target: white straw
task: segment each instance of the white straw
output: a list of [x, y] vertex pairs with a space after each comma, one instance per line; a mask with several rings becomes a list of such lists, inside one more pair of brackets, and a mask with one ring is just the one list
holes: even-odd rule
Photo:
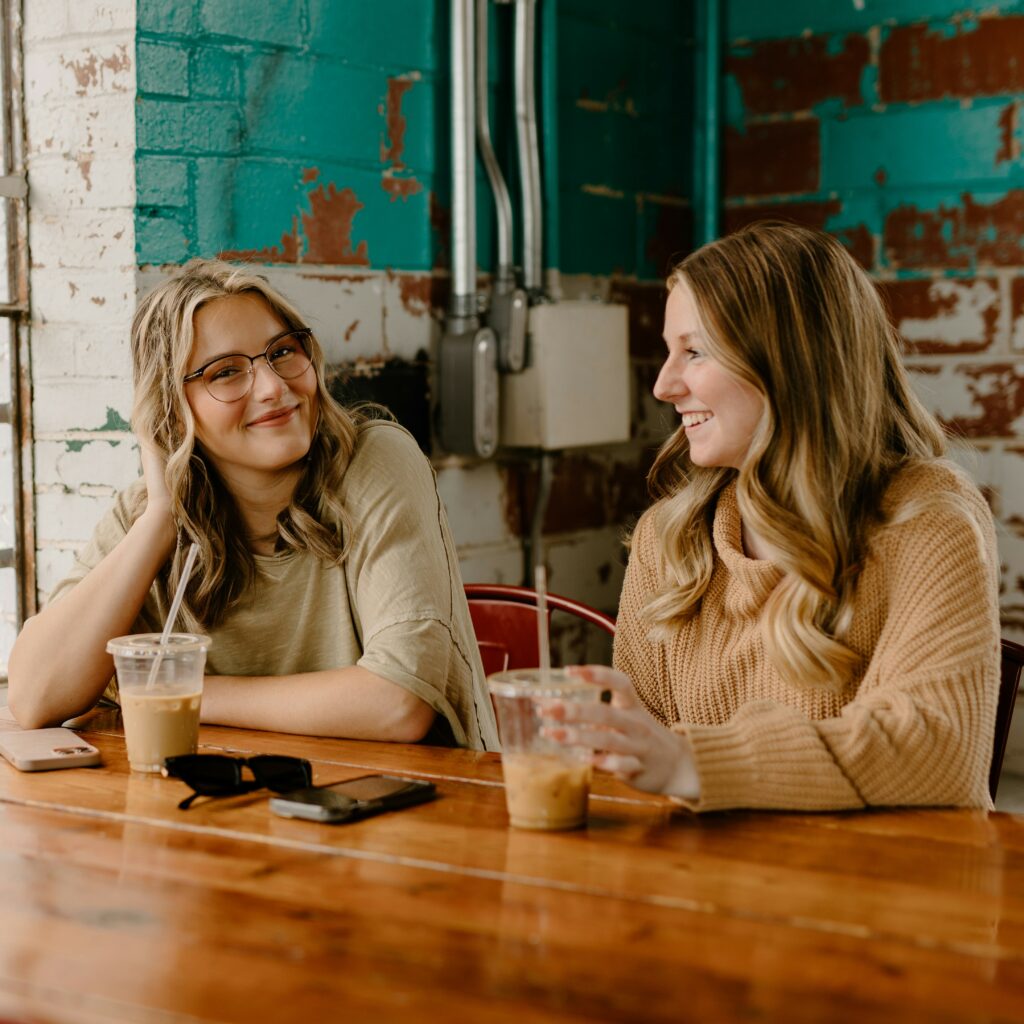
[[193, 541], [187, 554], [181, 576], [168, 613], [160, 640], [161, 649], [158, 653], [151, 668], [147, 682], [147, 689], [153, 685], [163, 656], [162, 648], [166, 647], [181, 605], [198, 553], [198, 544]]
[[546, 567], [542, 564], [535, 567], [535, 588], [537, 595], [537, 619], [540, 677], [541, 685], [547, 685], [549, 681], [551, 665], [547, 609]]

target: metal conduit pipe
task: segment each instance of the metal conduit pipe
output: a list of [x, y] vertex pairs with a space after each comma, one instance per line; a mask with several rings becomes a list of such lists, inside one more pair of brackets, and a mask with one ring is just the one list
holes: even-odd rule
[[493, 330], [480, 325], [476, 272], [474, 58], [474, 0], [451, 0], [452, 236], [452, 297], [440, 348], [439, 371], [439, 430], [442, 443], [449, 452], [487, 458], [494, 454], [498, 439], [499, 412], [498, 408], [497, 343]]
[[451, 0], [451, 109], [452, 121], [451, 150], [453, 179], [452, 210], [452, 292], [450, 308], [453, 318], [468, 319], [477, 318], [478, 308], [476, 289], [476, 252], [474, 114], [474, 95], [472, 72], [474, 58], [473, 45], [474, 0]]
[[721, 27], [722, 11], [720, 0], [698, 0], [696, 14], [697, 77], [695, 122], [697, 126], [698, 144], [694, 150], [695, 212], [695, 241], [698, 246], [713, 240], [719, 235], [720, 180], [720, 121]]
[[488, 69], [488, 12], [489, 0], [477, 0], [476, 13], [476, 135], [479, 150], [495, 201], [497, 225], [497, 260], [496, 283], [499, 287], [514, 282], [514, 261], [512, 237], [512, 205], [507, 185], [494, 152], [489, 122]]
[[541, 178], [534, 81], [535, 73], [535, 26], [536, 0], [516, 0], [514, 62], [516, 131], [521, 183], [523, 226], [523, 282], [528, 292], [534, 297], [541, 294], [543, 289], [542, 244]]

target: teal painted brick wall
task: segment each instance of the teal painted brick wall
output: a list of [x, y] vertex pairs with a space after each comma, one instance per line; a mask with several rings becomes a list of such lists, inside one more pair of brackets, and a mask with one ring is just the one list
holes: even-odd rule
[[137, 255], [140, 264], [180, 263], [194, 255], [236, 254], [270, 262], [336, 263], [417, 270], [432, 267], [438, 247], [431, 225], [431, 204], [438, 182], [438, 110], [448, 88], [439, 78], [439, 55], [446, 27], [438, 21], [437, 4], [389, 0], [361, 3], [332, 0], [284, 0], [266, 5], [242, 0], [195, 0], [171, 5], [161, 0], [138, 0]]
[[[240, 0], [139, 0], [137, 50], [139, 96], [137, 111], [138, 181], [137, 248], [139, 264], [179, 263], [194, 255], [235, 254], [273, 262], [333, 263], [425, 270], [443, 262], [447, 239], [438, 236], [449, 206], [447, 4], [438, 0], [281, 0], [269, 5]], [[552, 261], [568, 271], [661, 278], [669, 254], [689, 247], [689, 41], [686, 5], [660, 0], [623, 13], [618, 3], [547, 0], [557, 6], [556, 82], [559, 155], [552, 180], [554, 221], [545, 225]], [[497, 149], [516, 190], [511, 94], [511, 8], [491, 10], [492, 125]], [[494, 222], [492, 204], [480, 174], [478, 259], [484, 269], [493, 266]]]
[[735, 0], [729, 4], [725, 176], [727, 230], [766, 216], [780, 216], [834, 232], [875, 276], [905, 343], [906, 361], [923, 399], [955, 437], [953, 450], [987, 493], [999, 525], [1002, 627], [1011, 635], [1024, 636], [1024, 367], [1024, 60], [1024, 2], [1007, 0], [976, 5], [952, 0], [866, 0], [859, 12], [849, 3], [796, 0], [782, 6]]
[[[881, 273], [912, 277], [939, 269], [973, 270], [992, 258], [979, 247], [987, 234], [1005, 239], [996, 262], [1016, 262], [1023, 249], [1011, 240], [1019, 231], [1016, 196], [1024, 183], [1018, 108], [1024, 85], [1024, 73], [1015, 56], [1024, 41], [1024, 2], [1007, 0], [977, 8], [950, 0], [907, 0], [885, 3], [867, 1], [860, 12], [850, 4], [800, 2], [773, 8], [745, 0], [729, 5], [730, 53], [727, 80], [726, 174], [727, 228], [761, 215], [779, 211], [840, 234], [864, 264]], [[991, 211], [986, 230], [960, 230], [952, 216], [937, 230], [946, 210], [964, 209], [964, 196]], [[926, 250], [928, 233], [949, 241]], [[1009, 199], [1009, 209], [994, 208]]]

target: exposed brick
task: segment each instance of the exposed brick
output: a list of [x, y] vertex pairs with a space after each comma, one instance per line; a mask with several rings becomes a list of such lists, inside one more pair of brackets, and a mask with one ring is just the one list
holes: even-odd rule
[[1012, 279], [1010, 287], [1011, 344], [1013, 348], [1024, 350], [1024, 277], [1017, 276]]
[[[607, 485], [608, 468], [605, 462], [587, 454], [572, 454], [560, 456], [555, 467], [550, 494], [543, 525], [543, 533], [548, 534], [600, 528], [609, 524]], [[508, 462], [501, 466], [504, 482], [506, 527], [512, 535], [528, 534], [537, 494], [538, 474], [535, 463]]]
[[887, 215], [884, 227], [883, 246], [890, 264], [897, 267], [920, 268], [965, 268], [980, 264], [1008, 266], [1024, 264], [1024, 190], [1012, 189], [1003, 197], [988, 203], [978, 203], [967, 193], [963, 194], [961, 206], [940, 206], [935, 210], [922, 210], [912, 204], [901, 205]]
[[820, 155], [819, 122], [812, 117], [797, 120], [751, 125], [743, 132], [728, 127], [725, 133], [725, 195], [733, 197], [792, 194], [817, 191], [819, 185]]
[[995, 338], [1000, 309], [998, 282], [993, 279], [964, 280], [960, 279], [941, 279], [937, 280], [907, 280], [880, 282], [879, 287], [890, 311], [894, 323], [903, 338], [909, 354], [945, 354], [978, 352], [990, 348]]
[[[842, 213], [843, 205], [838, 199], [802, 202], [772, 203], [726, 207], [724, 215], [724, 232], [730, 233], [752, 223], [762, 220], [779, 220], [788, 221], [819, 230], [825, 230], [827, 223]], [[856, 224], [846, 227], [829, 226], [830, 232], [834, 234], [860, 264], [869, 270], [874, 266], [874, 239], [870, 230], [865, 224]]]
[[736, 77], [747, 115], [757, 115], [808, 110], [826, 99], [839, 97], [848, 107], [861, 103], [860, 80], [870, 56], [869, 42], [863, 35], [849, 35], [843, 40], [841, 49], [836, 51], [826, 36], [817, 36], [757, 41], [730, 56], [726, 69]]
[[1024, 62], [1020, 59], [1024, 48], [1024, 15], [1008, 15], [999, 17], [982, 17], [966, 26], [958, 24], [955, 32], [948, 31], [950, 25], [934, 26], [922, 23], [893, 27], [882, 43], [879, 60], [879, 93], [883, 102], [909, 102], [954, 97], [970, 98], [982, 95], [1012, 94], [1024, 90]]
[[955, 434], [969, 438], [1015, 438], [1024, 434], [1024, 362], [962, 366], [956, 368], [955, 378], [964, 391], [966, 402], [961, 399], [959, 410], [947, 414], [939, 413], [939, 418]]

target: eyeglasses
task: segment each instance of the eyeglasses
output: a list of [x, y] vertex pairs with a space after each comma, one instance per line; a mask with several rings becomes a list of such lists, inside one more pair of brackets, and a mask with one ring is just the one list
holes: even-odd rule
[[253, 356], [242, 354], [231, 354], [217, 357], [183, 378], [183, 385], [201, 379], [208, 393], [219, 401], [228, 403], [240, 400], [251, 391], [255, 377], [255, 360], [265, 358], [269, 367], [282, 379], [289, 380], [299, 377], [311, 366], [310, 353], [310, 339], [313, 332], [308, 328], [299, 328], [284, 332], [271, 339], [263, 353]]
[[[238, 795], [266, 787], [277, 793], [310, 786], [312, 782], [312, 768], [307, 760], [295, 757], [279, 755], [259, 755], [247, 758], [213, 754], [187, 754], [167, 758], [161, 771], [163, 777], [180, 779], [193, 789], [193, 793], [178, 804], [179, 809], [186, 810], [199, 796], [222, 797]], [[248, 767], [253, 779], [243, 778], [243, 767]]]

